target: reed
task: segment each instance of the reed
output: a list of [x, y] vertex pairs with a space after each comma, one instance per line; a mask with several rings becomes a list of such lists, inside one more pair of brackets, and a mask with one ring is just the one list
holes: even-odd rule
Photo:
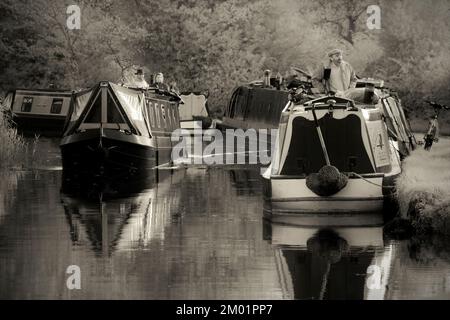
[[0, 168], [8, 168], [17, 166], [20, 162], [21, 164], [25, 158], [26, 154], [27, 144], [23, 137], [19, 135], [16, 129], [12, 125], [9, 119], [7, 114], [0, 109]]
[[0, 225], [1, 225], [6, 216], [11, 212], [10, 209], [13, 204], [16, 197], [17, 190], [20, 178], [22, 179], [24, 171], [15, 171], [0, 169]]
[[410, 220], [417, 233], [425, 233], [450, 234], [450, 138], [441, 138], [438, 143], [433, 144], [431, 151], [426, 151], [421, 147], [413, 152], [403, 163], [403, 171], [401, 175], [397, 180], [397, 193], [402, 217]]

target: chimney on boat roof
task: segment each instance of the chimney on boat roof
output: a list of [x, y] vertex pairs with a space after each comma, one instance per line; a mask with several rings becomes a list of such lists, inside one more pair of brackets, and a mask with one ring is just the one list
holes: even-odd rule
[[264, 72], [264, 86], [268, 87], [270, 86], [270, 82], [271, 70], [267, 69]]

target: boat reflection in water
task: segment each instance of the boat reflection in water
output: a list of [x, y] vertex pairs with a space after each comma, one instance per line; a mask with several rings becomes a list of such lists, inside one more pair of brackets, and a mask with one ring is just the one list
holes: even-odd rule
[[358, 214], [347, 215], [342, 220], [342, 214], [337, 215], [327, 214], [309, 214], [297, 215], [297, 222], [290, 216], [290, 224], [277, 221], [264, 220], [264, 239], [270, 241], [274, 249], [277, 269], [285, 299], [384, 299], [386, 292], [393, 251], [391, 245], [385, 246], [383, 240], [383, 225], [374, 221], [374, 216]]
[[94, 179], [81, 181], [63, 174], [63, 180], [61, 198], [68, 223], [70, 227], [71, 239], [74, 245], [90, 245], [97, 255], [110, 255], [116, 250], [144, 249], [153, 240], [164, 240], [164, 230], [170, 221], [171, 214], [179, 207], [179, 193], [175, 187], [184, 174], [184, 169], [165, 169], [163, 170], [152, 170], [146, 175], [140, 177], [122, 177], [114, 180]]

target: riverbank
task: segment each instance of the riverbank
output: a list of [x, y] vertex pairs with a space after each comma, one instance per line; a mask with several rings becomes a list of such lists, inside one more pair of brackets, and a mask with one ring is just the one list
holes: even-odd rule
[[402, 218], [409, 220], [415, 233], [426, 234], [430, 233], [437, 234], [446, 235], [450, 234], [450, 138], [445, 137], [440, 139], [438, 143], [433, 144], [431, 151], [424, 151], [422, 145], [410, 155], [403, 163], [403, 172], [397, 181], [398, 199]]

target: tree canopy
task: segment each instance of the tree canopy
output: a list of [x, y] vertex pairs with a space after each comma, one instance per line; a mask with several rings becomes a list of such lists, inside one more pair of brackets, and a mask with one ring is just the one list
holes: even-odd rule
[[[141, 65], [149, 73], [163, 72], [167, 81], [176, 81], [182, 91], [209, 89], [211, 107], [220, 110], [226, 105], [233, 87], [260, 78], [265, 68], [284, 75], [293, 64], [311, 71], [326, 57], [326, 52], [335, 47], [344, 49], [344, 58], [352, 64], [360, 77], [382, 77], [390, 87], [396, 88], [411, 110], [422, 110], [422, 99], [431, 98], [450, 103], [450, 58], [448, 54], [450, 45], [450, 3], [446, 0], [434, 0], [433, 5], [419, 0], [378, 0], [381, 11], [381, 29], [370, 30], [366, 24], [368, 17], [367, 8], [374, 1], [346, 0], [327, 1], [323, 0], [160, 0], [156, 1], [96, 0], [63, 1], [59, 0], [3, 0], [0, 4], [0, 92], [16, 87], [47, 87], [52, 83], [58, 88], [76, 89], [89, 86], [100, 80], [118, 81], [132, 66]], [[78, 31], [67, 28], [67, 6], [77, 4], [81, 10], [81, 27]]]

